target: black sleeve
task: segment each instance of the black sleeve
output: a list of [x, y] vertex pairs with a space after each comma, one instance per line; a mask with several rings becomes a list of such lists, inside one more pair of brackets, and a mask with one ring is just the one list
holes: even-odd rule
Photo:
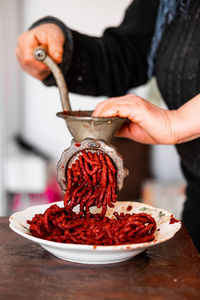
[[[120, 26], [106, 29], [101, 38], [93, 37], [79, 33], [73, 30], [69, 30], [63, 23], [53, 17], [50, 23], [54, 23], [61, 27], [66, 36], [66, 39], [69, 40], [69, 31], [72, 35], [73, 45], [73, 53], [69, 55], [69, 46], [64, 48], [64, 54], [63, 61], [60, 66], [66, 79], [69, 91], [76, 93], [87, 95], [94, 95], [119, 96], [124, 94], [131, 88], [141, 85], [147, 81], [147, 59], [151, 44], [151, 40], [153, 35], [159, 0], [136, 0], [128, 7], [123, 21]], [[49, 86], [55, 85], [54, 78], [50, 75], [43, 83]], [[33, 26], [36, 26], [42, 23], [48, 23], [48, 17], [35, 22]]]

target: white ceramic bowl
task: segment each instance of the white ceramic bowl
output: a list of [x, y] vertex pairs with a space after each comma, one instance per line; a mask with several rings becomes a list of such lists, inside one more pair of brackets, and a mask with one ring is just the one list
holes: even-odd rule
[[[57, 204], [58, 206], [63, 207], [63, 201], [59, 202], [31, 207], [23, 211], [17, 212], [10, 216], [9, 220], [11, 229], [20, 235], [32, 241], [40, 244], [45, 249], [57, 257], [64, 260], [80, 263], [91, 264], [104, 264], [121, 262], [130, 259], [143, 251], [149, 247], [151, 247], [166, 241], [173, 237], [180, 228], [181, 226], [181, 222], [170, 224], [171, 213], [165, 210], [156, 208], [142, 203], [134, 202], [116, 202], [114, 208], [108, 208], [106, 216], [112, 216], [113, 212], [117, 211], [118, 213], [122, 212], [126, 213], [129, 205], [133, 206], [129, 213], [139, 213], [144, 212], [151, 215], [156, 221], [158, 231], [155, 232], [155, 239], [150, 242], [135, 244], [131, 244], [111, 246], [97, 246], [77, 244], [68, 244], [49, 241], [32, 236], [29, 230], [29, 226], [26, 222], [27, 220], [31, 220], [36, 213], [43, 213], [47, 208], [53, 204]], [[99, 211], [96, 207], [92, 207], [90, 212], [94, 213]], [[80, 207], [76, 207], [73, 211], [78, 211]]]

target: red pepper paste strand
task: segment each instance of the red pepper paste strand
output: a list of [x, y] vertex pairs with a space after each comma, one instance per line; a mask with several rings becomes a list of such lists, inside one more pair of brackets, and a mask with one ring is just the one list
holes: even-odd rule
[[173, 224], [179, 222], [179, 220], [175, 219], [173, 215], [171, 215], [169, 224]]
[[[85, 211], [89, 214], [90, 213], [89, 208], [94, 205], [102, 208], [102, 216], [106, 214], [107, 206], [114, 207], [113, 203], [116, 202], [117, 192], [116, 185], [117, 187], [116, 178], [116, 169], [111, 159], [106, 154], [102, 153], [93, 153], [89, 151], [87, 152], [84, 150], [72, 165], [72, 167], [67, 170], [67, 190], [65, 195], [64, 202], [66, 209], [71, 209], [77, 205], [78, 202], [82, 205], [80, 207], [81, 211]], [[81, 195], [86, 194], [86, 191], [92, 191], [90, 197], [83, 197], [83, 204], [79, 197], [80, 189], [81, 191]], [[98, 189], [98, 194], [96, 197], [96, 192]], [[68, 178], [69, 180], [69, 189], [68, 186]], [[79, 185], [81, 187], [79, 190]]]
[[[94, 245], [116, 245], [137, 243], [148, 242], [154, 240], [154, 233], [156, 229], [156, 222], [150, 215], [143, 213], [135, 214], [125, 213], [119, 213], [115, 212], [112, 219], [105, 216], [107, 207], [113, 207], [116, 200], [117, 194], [116, 169], [111, 159], [106, 154], [100, 153], [95, 153], [83, 151], [81, 155], [77, 158], [72, 167], [68, 169], [66, 174], [67, 182], [67, 189], [64, 198], [64, 207], [61, 208], [56, 205], [52, 205], [46, 210], [44, 214], [36, 214], [32, 219], [27, 221], [30, 226], [30, 230], [33, 236], [52, 241], [66, 243]], [[90, 207], [94, 205], [102, 209], [101, 213], [91, 214]], [[80, 213], [75, 213], [72, 209], [80, 203]], [[127, 212], [133, 207], [128, 206]]]
[[81, 212], [77, 214], [71, 210], [66, 210], [65, 208], [61, 208], [56, 205], [53, 205], [48, 208], [44, 214], [36, 214], [31, 221], [27, 221], [30, 226], [31, 233], [36, 237], [52, 241], [64, 243], [95, 245], [115, 245], [139, 243], [148, 242], [154, 240], [154, 233], [156, 229], [156, 224], [154, 219], [145, 213], [139, 214], [122, 214], [114, 213], [115, 217], [111, 219], [100, 214], [86, 214]]
[[129, 211], [133, 208], [132, 207], [130, 204], [127, 208], [127, 211]]

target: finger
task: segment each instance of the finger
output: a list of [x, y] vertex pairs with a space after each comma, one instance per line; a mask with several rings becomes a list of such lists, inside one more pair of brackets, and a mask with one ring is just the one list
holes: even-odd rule
[[107, 99], [103, 101], [98, 104], [97, 105], [94, 111], [92, 116], [95, 117], [100, 117], [100, 115], [102, 112], [104, 107], [112, 106], [116, 105], [116, 103], [122, 102], [127, 99], [127, 94], [126, 96], [118, 97], [114, 97]]
[[37, 37], [41, 45], [43, 45], [47, 47], [48, 54], [56, 63], [60, 63], [62, 61], [63, 53], [63, 48], [65, 40], [65, 36], [62, 30], [57, 25], [53, 24], [43, 24], [39, 26], [38, 27], [36, 33], [37, 33]]
[[37, 61], [34, 57], [33, 52], [36, 47], [39, 46], [39, 43], [37, 38], [34, 33], [29, 32], [28, 34], [26, 33], [19, 37], [18, 44], [16, 51], [17, 57], [20, 63], [24, 70], [27, 66], [31, 66], [31, 67], [36, 69], [39, 71], [46, 71], [49, 69], [48, 68], [44, 63], [40, 62]]
[[42, 71], [38, 72], [38, 70], [33, 70], [31, 68], [30, 73], [28, 69], [27, 72], [32, 76], [41, 81], [42, 81], [48, 77], [51, 73], [50, 71]]
[[117, 117], [128, 118], [130, 114], [130, 106], [126, 103], [119, 103], [121, 102], [114, 103], [111, 101], [108, 102], [102, 106], [101, 111], [99, 113], [99, 117]]
[[63, 53], [64, 37], [61, 35], [57, 35], [56, 37], [54, 36], [49, 36], [48, 41], [48, 52], [52, 59], [57, 63], [61, 63], [63, 55]]
[[134, 95], [124, 95], [126, 96], [117, 97], [113, 97], [108, 99], [104, 101], [99, 103], [96, 107], [93, 113], [93, 116], [98, 117], [104, 117], [113, 116], [109, 114], [111, 113], [115, 113], [115, 116], [119, 116], [124, 117], [121, 115], [120, 106], [126, 107], [124, 106], [129, 105], [129, 107], [128, 111], [130, 112], [130, 105], [132, 105], [136, 102], [137, 104], [138, 100], [137, 99], [138, 97]]
[[101, 111], [105, 101], [101, 101], [103, 102], [98, 103], [95, 109], [92, 114], [93, 117], [99, 117], [99, 114]]
[[134, 139], [131, 134], [130, 129], [129, 122], [127, 122], [123, 124], [122, 125], [116, 133], [115, 136], [120, 137], [131, 139]]
[[18, 48], [16, 48], [16, 53], [18, 61], [23, 70], [24, 70], [32, 76], [40, 80], [44, 80], [47, 76], [48, 77], [51, 72], [50, 71], [48, 68], [43, 68], [43, 66], [40, 68], [39, 68], [34, 65], [36, 64], [31, 62], [32, 60], [29, 62], [24, 63], [24, 61]]

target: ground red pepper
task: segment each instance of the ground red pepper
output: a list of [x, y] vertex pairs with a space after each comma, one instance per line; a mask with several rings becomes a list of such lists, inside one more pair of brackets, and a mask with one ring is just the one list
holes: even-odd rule
[[109, 218], [100, 214], [90, 214], [88, 215], [82, 212], [78, 214], [70, 210], [66, 210], [65, 208], [61, 208], [56, 205], [53, 205], [47, 209], [44, 214], [36, 214], [31, 221], [27, 221], [30, 226], [31, 233], [36, 237], [52, 241], [64, 243], [95, 245], [114, 245], [138, 243], [152, 241], [154, 238], [154, 234], [156, 227], [155, 220], [150, 216], [144, 213], [136, 214], [121, 214], [115, 213], [115, 218]]
[[[102, 153], [93, 153], [89, 151], [83, 151], [69, 169], [67, 169], [67, 190], [65, 194], [64, 200], [64, 204], [67, 209], [71, 209], [80, 203], [80, 210], [90, 214], [89, 208], [92, 206], [102, 207], [102, 217], [106, 212], [107, 206], [112, 207], [114, 206], [113, 203], [116, 202], [117, 193], [116, 186], [117, 188], [116, 177], [116, 170], [114, 165], [111, 159], [106, 154]], [[90, 191], [90, 197], [87, 196]]]
[[80, 147], [82, 145], [79, 143], [75, 143], [76, 148], [77, 147]]
[[173, 215], [171, 215], [169, 224], [173, 224], [179, 222], [179, 220], [175, 219]]
[[129, 211], [133, 208], [132, 207], [130, 204], [127, 208], [127, 211]]
[[[30, 220], [26, 222], [30, 225], [30, 230], [33, 235], [37, 237], [56, 242], [81, 244], [96, 245], [115, 245], [146, 242], [154, 240], [154, 233], [156, 229], [156, 222], [150, 215], [143, 213], [136, 214], [124, 213], [119, 214], [115, 211], [113, 219], [105, 216], [107, 206], [113, 207], [117, 196], [116, 169], [111, 159], [104, 153], [95, 153], [83, 151], [68, 170], [66, 176], [67, 180], [67, 188], [64, 199], [64, 205], [63, 209], [54, 204], [46, 210], [44, 214], [37, 214]], [[90, 206], [102, 207], [101, 213], [90, 214]], [[72, 209], [80, 203], [80, 213], [73, 212]], [[127, 211], [133, 208], [128, 206]]]

